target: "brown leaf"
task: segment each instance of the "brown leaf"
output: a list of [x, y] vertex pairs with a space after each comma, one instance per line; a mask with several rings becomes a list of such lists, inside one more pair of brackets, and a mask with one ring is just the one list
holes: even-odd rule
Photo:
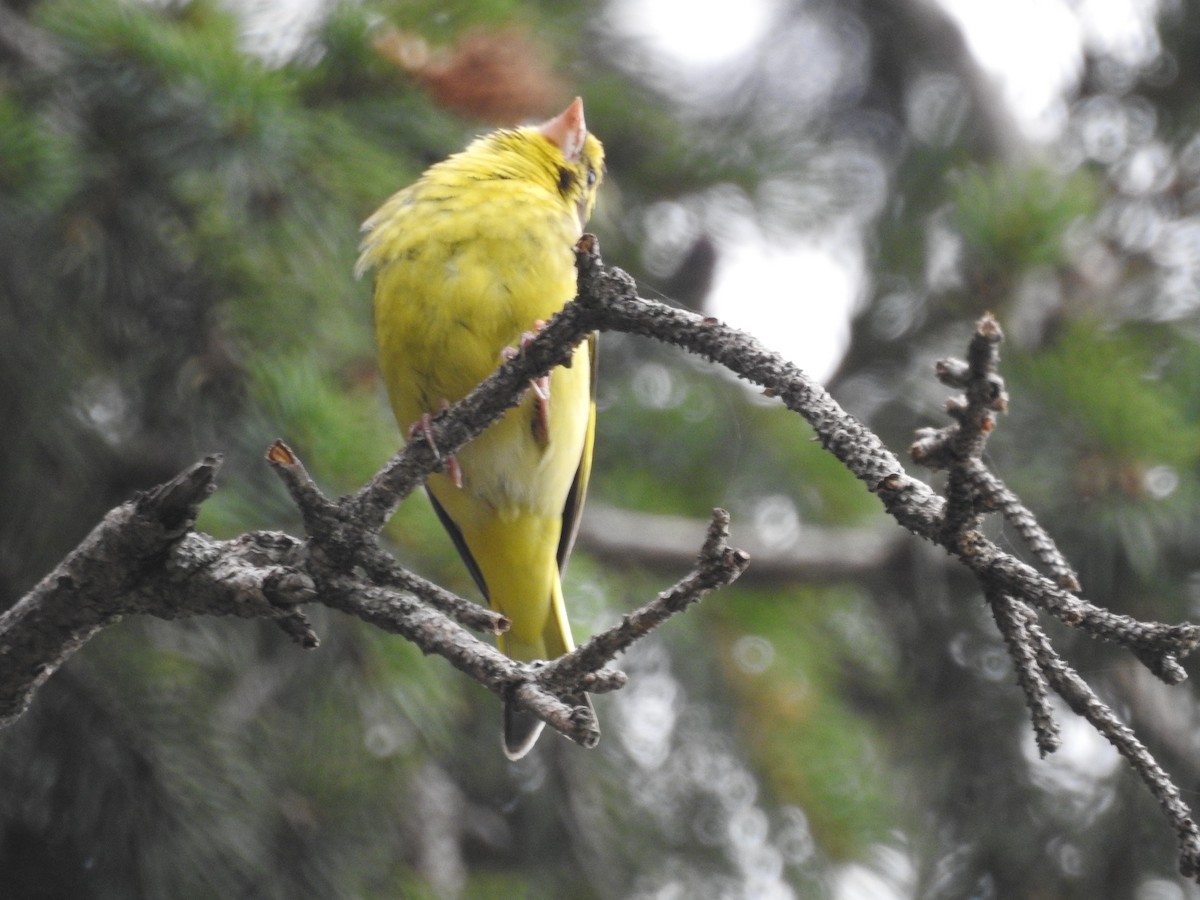
[[504, 127], [546, 115], [558, 106], [567, 92], [559, 78], [554, 75], [543, 47], [517, 27], [491, 32], [469, 31], [452, 48], [432, 49], [420, 35], [390, 29], [374, 40], [374, 48], [381, 56], [412, 75], [423, 84], [440, 106], [459, 114]]

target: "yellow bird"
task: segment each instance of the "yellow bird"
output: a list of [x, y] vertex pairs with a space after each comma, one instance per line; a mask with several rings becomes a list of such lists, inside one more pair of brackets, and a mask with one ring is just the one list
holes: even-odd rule
[[[427, 170], [416, 183], [394, 195], [366, 221], [356, 275], [375, 267], [375, 324], [381, 368], [396, 419], [404, 430], [464, 396], [500, 364], [505, 354], [576, 295], [574, 247], [593, 208], [603, 171], [603, 146], [586, 129], [582, 101], [577, 97], [561, 114], [539, 126], [495, 131]], [[595, 336], [578, 347], [570, 364], [533, 383], [520, 404], [459, 452], [448, 472], [430, 475], [426, 486], [432, 505], [491, 607], [511, 619], [511, 629], [498, 639], [499, 648], [515, 660], [551, 659], [574, 649], [561, 587], [561, 575], [572, 546], [590, 472], [595, 425]], [[504, 718], [504, 748], [511, 760], [525, 756], [539, 735], [542, 722], [507, 705]]]

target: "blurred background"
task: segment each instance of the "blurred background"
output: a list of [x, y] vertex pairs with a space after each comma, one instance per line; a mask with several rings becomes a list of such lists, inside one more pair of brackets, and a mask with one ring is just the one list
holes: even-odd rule
[[[1200, 619], [1200, 6], [1190, 0], [744, 0], [740, 3], [363, 0], [149, 3], [120, 0], [0, 0], [0, 606], [12, 605], [112, 507], [214, 450], [228, 459], [200, 526], [220, 538], [259, 528], [299, 531], [294, 509], [262, 458], [271, 439], [285, 438], [331, 494], [355, 490], [400, 443], [375, 370], [368, 285], [351, 279], [359, 224], [389, 194], [484, 129], [553, 115], [579, 93], [610, 168], [593, 224], [608, 262], [633, 272], [644, 294], [731, 319], [812, 373], [902, 456], [916, 426], [945, 424], [933, 361], [963, 352], [976, 317], [990, 309], [1001, 319], [1012, 408], [990, 445], [990, 465], [1030, 503], [1079, 569], [1087, 597], [1123, 613], [1158, 620]], [[756, 557], [743, 580], [642, 642], [622, 663], [631, 685], [596, 702], [606, 736], [593, 753], [549, 735], [516, 766], [500, 755], [498, 702], [445, 664], [345, 617], [313, 610], [322, 648], [306, 653], [266, 623], [128, 620], [96, 637], [41, 689], [28, 715], [0, 735], [0, 892], [11, 898], [984, 898], [1193, 898], [1200, 893], [1176, 875], [1175, 837], [1145, 790], [1102, 740], [1064, 711], [1064, 749], [1039, 761], [1011, 665], [972, 580], [884, 518], [878, 502], [818, 448], [804, 422], [710, 366], [643, 340], [605, 334], [601, 343], [600, 422], [590, 507], [565, 590], [579, 637], [606, 626], [687, 571], [712, 506], [732, 511], [734, 541]], [[1194, 805], [1200, 783], [1200, 709], [1194, 687], [1163, 688], [1128, 655], [1052, 627], [1060, 648], [1169, 769]], [[388, 531], [399, 559], [469, 597], [475, 590], [422, 497], [404, 505]]]

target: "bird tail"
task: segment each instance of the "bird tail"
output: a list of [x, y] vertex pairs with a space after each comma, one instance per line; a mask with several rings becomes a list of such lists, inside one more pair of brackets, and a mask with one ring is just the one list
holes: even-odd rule
[[[556, 572], [552, 582], [552, 595], [551, 610], [539, 642], [530, 644], [518, 643], [506, 635], [499, 636], [499, 648], [513, 659], [528, 661], [539, 659], [554, 659], [574, 649], [574, 644], [567, 621], [560, 580]], [[534, 715], [507, 702], [504, 707], [503, 730], [504, 752], [510, 760], [519, 760], [530, 751], [540, 735], [545, 723]], [[595, 721], [595, 710], [586, 692], [562, 698], [570, 705], [587, 707]]]

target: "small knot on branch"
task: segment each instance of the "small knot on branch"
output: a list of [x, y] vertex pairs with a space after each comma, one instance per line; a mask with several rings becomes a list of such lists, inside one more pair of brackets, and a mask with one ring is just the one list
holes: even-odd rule
[[320, 530], [322, 523], [336, 513], [336, 506], [324, 496], [296, 454], [281, 440], [276, 440], [268, 449], [265, 455], [268, 462], [283, 481], [289, 493], [298, 507], [306, 527], [310, 534]]
[[964, 389], [967, 385], [970, 374], [970, 368], [964, 361], [953, 358], [938, 360], [935, 364], [935, 375], [940, 382], [949, 387]]
[[580, 283], [576, 302], [583, 302], [590, 305], [595, 303], [594, 291], [585, 288], [585, 284], [589, 286], [595, 277], [603, 273], [604, 268], [600, 253], [599, 239], [593, 234], [584, 232], [575, 245], [575, 263]]
[[601, 733], [595, 711], [588, 705], [582, 704], [571, 707], [570, 722], [573, 734], [568, 735], [585, 749], [593, 749], [599, 744]]
[[729, 529], [731, 517], [727, 510], [720, 508], [714, 508], [712, 512], [709, 525], [706, 532], [706, 537], [700, 552], [700, 559], [719, 557], [726, 548], [729, 535]]
[[167, 482], [138, 494], [134, 501], [138, 514], [153, 516], [164, 529], [182, 534], [192, 527], [199, 512], [200, 505], [216, 490], [216, 476], [222, 465], [224, 457], [220, 454], [213, 454], [204, 458]]
[[589, 693], [606, 693], [622, 689], [628, 682], [628, 676], [622, 671], [609, 668], [605, 668], [598, 671], [589, 673], [581, 679], [581, 684]]
[[1056, 583], [1065, 590], [1076, 594], [1082, 590], [1082, 586], [1077, 577], [1072, 571], [1067, 571], [1060, 574], [1056, 577]]
[[599, 240], [595, 234], [584, 232], [576, 243], [577, 266], [593, 268], [601, 264]]
[[949, 467], [952, 461], [948, 446], [948, 439], [953, 432], [948, 428], [938, 429], [930, 427], [924, 427], [916, 430], [916, 439], [909, 449], [909, 454], [913, 462], [935, 471], [942, 471]]
[[1192, 819], [1188, 818], [1184, 824], [1184, 829], [1180, 836], [1180, 856], [1179, 871], [1184, 877], [1195, 880], [1200, 880], [1200, 836]]
[[1003, 331], [998, 321], [991, 312], [986, 312], [981, 318], [977, 324], [976, 329], [976, 336], [985, 342], [997, 345], [1003, 341], [1004, 337]]
[[1134, 646], [1133, 651], [1135, 655], [1147, 668], [1153, 674], [1168, 685], [1177, 685], [1187, 680], [1187, 672], [1172, 653], [1165, 651]]
[[706, 590], [725, 584], [731, 583], [743, 573], [750, 563], [750, 555], [747, 551], [728, 547], [730, 515], [725, 509], [715, 508], [712, 513], [705, 540], [697, 559], [698, 574], [707, 584]]
[[977, 324], [975, 333], [968, 347], [968, 358], [967, 363], [971, 373], [968, 382], [968, 392], [973, 401], [998, 411], [1006, 411], [1008, 400], [1003, 380], [997, 373], [999, 358], [999, 346], [1005, 337], [998, 322], [991, 313], [986, 313]]
[[531, 674], [528, 679], [515, 682], [506, 695], [506, 699], [534, 715], [571, 740], [587, 749], [591, 749], [599, 744], [601, 733], [594, 711], [585, 703], [577, 702], [575, 698], [565, 702], [543, 686], [541, 674], [547, 667], [543, 665], [527, 667]]
[[281, 607], [290, 607], [310, 602], [316, 599], [318, 593], [312, 578], [307, 574], [295, 569], [278, 567], [263, 579], [263, 592], [268, 601], [273, 605]]
[[946, 400], [944, 404], [944, 409], [946, 413], [960, 425], [969, 424], [969, 417], [972, 411], [969, 401], [965, 395], [957, 395]]
[[306, 616], [298, 610], [292, 610], [288, 613], [273, 620], [280, 629], [304, 649], [316, 649], [320, 643], [319, 639]]

